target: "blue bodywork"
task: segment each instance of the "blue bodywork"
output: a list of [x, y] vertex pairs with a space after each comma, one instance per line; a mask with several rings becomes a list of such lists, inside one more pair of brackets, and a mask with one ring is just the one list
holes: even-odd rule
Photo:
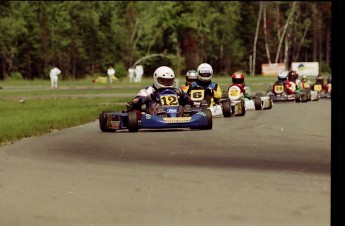
[[[177, 115], [179, 114], [178, 110], [180, 106], [178, 102], [178, 97], [174, 89], [165, 89], [160, 91], [159, 96], [160, 102], [160, 106], [163, 106], [166, 114], [164, 116], [160, 115], [155, 115], [146, 113], [142, 113], [141, 119], [138, 119], [138, 128], [141, 129], [149, 128], [147, 129], [172, 128], [184, 128], [203, 129], [207, 128], [210, 124], [209, 120], [205, 112], [200, 110], [194, 111], [188, 116], [184, 117]], [[116, 130], [123, 129], [128, 129], [128, 113], [107, 111], [101, 113], [99, 118], [101, 130]], [[152, 107], [153, 103], [149, 103], [149, 107]], [[107, 121], [102, 124], [104, 120]]]

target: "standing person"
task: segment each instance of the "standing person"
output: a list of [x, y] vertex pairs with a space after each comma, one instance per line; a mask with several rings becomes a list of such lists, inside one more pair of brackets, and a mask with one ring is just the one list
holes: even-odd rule
[[[197, 71], [197, 81], [192, 83], [189, 87], [187, 94], [190, 95], [192, 89], [199, 87], [203, 88], [205, 91], [206, 100], [208, 103], [208, 105], [215, 104], [219, 104], [219, 98], [220, 100], [222, 94], [220, 86], [215, 82], [212, 81], [213, 70], [211, 65], [206, 63], [203, 63], [198, 66]], [[209, 99], [206, 98], [211, 98]]]
[[143, 67], [142, 65], [136, 65], [135, 70], [136, 77], [135, 81], [140, 83], [141, 81], [142, 76], [144, 72]]
[[134, 75], [135, 71], [134, 68], [130, 67], [128, 70], [130, 82], [131, 84], [134, 80]]
[[50, 71], [51, 87], [52, 88], [57, 88], [58, 86], [58, 76], [61, 72], [62, 71], [58, 68], [54, 66], [53, 65]]
[[115, 69], [111, 66], [110, 65], [107, 71], [108, 76], [109, 80], [110, 85], [111, 84], [114, 76], [115, 76]]

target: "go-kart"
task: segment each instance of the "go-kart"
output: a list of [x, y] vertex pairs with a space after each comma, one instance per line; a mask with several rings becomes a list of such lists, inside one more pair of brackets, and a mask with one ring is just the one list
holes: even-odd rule
[[237, 102], [242, 99], [244, 100], [245, 111], [252, 110], [272, 109], [273, 103], [270, 97], [269, 96], [265, 96], [261, 93], [258, 93], [250, 99], [244, 97], [243, 92], [241, 92], [241, 89], [237, 86], [232, 86], [228, 89], [227, 94], [229, 98], [233, 102]]
[[139, 129], [154, 129], [177, 128], [185, 128], [207, 130], [212, 128], [212, 112], [208, 109], [197, 109], [191, 110], [190, 106], [183, 107], [179, 104], [177, 95], [174, 89], [162, 89], [159, 94], [159, 104], [150, 100], [149, 104], [140, 111], [137, 110], [126, 112], [102, 111], [99, 116], [99, 126], [102, 132], [114, 132], [117, 130], [128, 129], [129, 132], [138, 132]]
[[[331, 98], [331, 91], [327, 92], [322, 86], [321, 84], [314, 84], [312, 88], [313, 88], [313, 91], [316, 91], [318, 95], [319, 98]], [[331, 84], [327, 84], [328, 86], [328, 90], [330, 90], [331, 86]]]
[[274, 102], [289, 102], [293, 101], [298, 102], [306, 102], [308, 101], [308, 97], [307, 92], [297, 92], [296, 89], [296, 84], [292, 82], [290, 82], [291, 86], [291, 90], [295, 93], [289, 94], [288, 95], [287, 89], [283, 81], [272, 86], [270, 86], [266, 93], [266, 96], [269, 96], [272, 100]]
[[223, 98], [219, 100], [219, 103], [215, 103], [212, 97], [211, 91], [207, 89], [206, 90], [202, 87], [199, 86], [192, 88], [190, 92], [190, 97], [192, 101], [192, 109], [209, 109], [211, 112], [212, 116], [218, 116], [231, 117], [232, 113], [231, 108], [231, 104], [229, 99]]
[[249, 101], [249, 99], [243, 97], [243, 93], [241, 92], [240, 88], [236, 86], [231, 86], [225, 93], [224, 91], [222, 97], [225, 99], [229, 99], [231, 104], [231, 110], [233, 115], [238, 116], [244, 116], [246, 112], [247, 109], [251, 103], [248, 102], [248, 104], [246, 107], [246, 101]]
[[[300, 93], [306, 93], [307, 97], [307, 101], [318, 101], [319, 100], [319, 96], [317, 91], [311, 90], [311, 87], [309, 83], [308, 82], [304, 82], [303, 85], [302, 92]], [[304, 102], [306, 102], [305, 100], [301, 100]], [[302, 96], [301, 97], [302, 99]]]

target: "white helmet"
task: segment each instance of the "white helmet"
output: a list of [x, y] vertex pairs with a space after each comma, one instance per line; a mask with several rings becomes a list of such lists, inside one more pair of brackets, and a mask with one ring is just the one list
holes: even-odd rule
[[288, 76], [288, 71], [283, 71], [279, 72], [278, 76], [278, 80], [281, 81], [286, 81]]
[[157, 89], [164, 88], [172, 88], [174, 84], [174, 81], [175, 75], [172, 69], [166, 66], [161, 66], [155, 70], [153, 77], [154, 81], [154, 85]]
[[197, 74], [198, 73], [194, 70], [189, 70], [188, 72], [187, 70], [186, 77], [186, 82], [192, 83], [193, 82], [197, 80], [198, 79]]
[[210, 81], [212, 77], [213, 73], [213, 69], [212, 69], [211, 65], [210, 65], [206, 63], [203, 63], [199, 65], [197, 71], [197, 76], [200, 81]]

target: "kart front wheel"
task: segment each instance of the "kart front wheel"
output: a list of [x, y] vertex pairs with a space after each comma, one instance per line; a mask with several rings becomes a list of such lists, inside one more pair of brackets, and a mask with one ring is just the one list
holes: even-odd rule
[[230, 100], [225, 100], [227, 101], [223, 101], [222, 104], [222, 108], [223, 116], [226, 117], [231, 117], [231, 104]]
[[117, 131], [115, 129], [107, 128], [107, 122], [110, 118], [111, 121], [111, 117], [110, 113], [114, 111], [102, 111], [99, 116], [99, 126], [101, 131], [104, 132], [113, 132]]
[[128, 126], [129, 132], [138, 132], [139, 128], [138, 123], [138, 117], [136, 111], [132, 111], [128, 113]]

